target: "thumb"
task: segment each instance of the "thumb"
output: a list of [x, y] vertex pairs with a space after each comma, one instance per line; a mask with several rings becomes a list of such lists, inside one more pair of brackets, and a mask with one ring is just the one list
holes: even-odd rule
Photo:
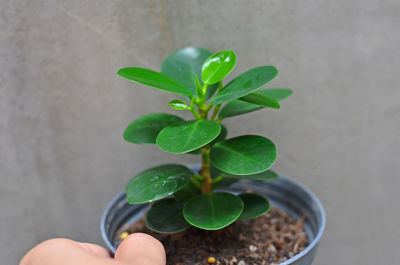
[[114, 259], [118, 261], [129, 261], [133, 265], [166, 265], [166, 256], [164, 248], [160, 241], [149, 235], [142, 233], [136, 233], [132, 234], [128, 237], [121, 243], [116, 251]]

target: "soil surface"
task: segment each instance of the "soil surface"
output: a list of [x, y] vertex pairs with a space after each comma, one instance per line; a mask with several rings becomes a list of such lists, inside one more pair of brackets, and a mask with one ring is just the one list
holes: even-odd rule
[[305, 216], [296, 221], [284, 212], [273, 207], [268, 213], [263, 216], [253, 220], [236, 222], [229, 226], [223, 229], [215, 231], [210, 231], [202, 230], [192, 227], [181, 233], [172, 235], [164, 235], [153, 232], [147, 229], [143, 219], [136, 223], [128, 229], [128, 233], [139, 232], [144, 232], [152, 235], [160, 240], [166, 249], [168, 265], [203, 265], [207, 264], [226, 265], [271, 265], [281, 263], [297, 254], [307, 247], [309, 243], [307, 235], [304, 230], [303, 223], [306, 218]]

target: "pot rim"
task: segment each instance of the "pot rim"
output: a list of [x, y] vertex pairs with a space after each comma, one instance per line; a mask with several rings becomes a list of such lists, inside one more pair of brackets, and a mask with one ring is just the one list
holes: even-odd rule
[[[296, 261], [300, 259], [304, 256], [309, 252], [314, 249], [319, 242], [325, 229], [326, 223], [326, 215], [322, 204], [316, 195], [312, 192], [306, 187], [304, 185], [285, 176], [280, 174], [278, 174], [281, 179], [286, 181], [295, 183], [297, 185], [302, 189], [310, 196], [317, 206], [319, 211], [321, 214], [321, 224], [318, 229], [318, 231], [315, 237], [305, 249], [291, 258], [279, 264], [280, 265], [286, 265], [291, 264]], [[105, 229], [106, 221], [109, 211], [114, 207], [115, 203], [122, 199], [120, 198], [125, 196], [125, 191], [123, 191], [113, 198], [107, 206], [102, 216], [100, 225], [101, 235], [107, 246], [107, 247], [115, 252], [115, 249], [108, 237]], [[261, 181], [251, 181], [249, 182], [256, 183]]]

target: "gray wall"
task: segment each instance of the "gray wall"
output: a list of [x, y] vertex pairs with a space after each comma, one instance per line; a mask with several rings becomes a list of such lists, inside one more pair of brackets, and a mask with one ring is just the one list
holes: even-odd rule
[[270, 87], [289, 87], [295, 91], [294, 97], [282, 104], [280, 111], [266, 110], [226, 121], [232, 136], [250, 132], [268, 136], [277, 143], [279, 154], [275, 169], [305, 184], [320, 197], [327, 211], [328, 223], [315, 264], [333, 265], [376, 264], [395, 264], [399, 260], [400, 216], [399, 208], [400, 136], [400, 92], [399, 88], [400, 4], [398, 0], [316, 0], [288, 1], [284, 0], [252, 1], [173, 1], [151, 0], [146, 1], [90, 0], [51, 1], [3, 0], [0, 4], [0, 178], [0, 235], [2, 264], [15, 264], [24, 253], [35, 244], [50, 237], [62, 236], [84, 241], [101, 243], [98, 226], [101, 214], [108, 201], [121, 190], [132, 175], [154, 164], [179, 160], [184, 163], [196, 162], [193, 157], [168, 155], [153, 147], [134, 146], [123, 141], [121, 135], [124, 128], [130, 121], [143, 114], [168, 110], [167, 103], [173, 95], [135, 85], [118, 77], [114, 72], [122, 66], [139, 66], [157, 69], [165, 56], [176, 49], [192, 44], [213, 50], [232, 49], [238, 53], [238, 63], [234, 75], [256, 65], [273, 64], [280, 68], [280, 75]]

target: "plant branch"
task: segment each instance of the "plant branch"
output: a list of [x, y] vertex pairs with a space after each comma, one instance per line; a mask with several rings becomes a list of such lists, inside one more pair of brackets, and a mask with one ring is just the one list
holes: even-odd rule
[[211, 120], [215, 120], [216, 117], [221, 106], [221, 104], [217, 104], [219, 105], [216, 105], [213, 111], [213, 113], [211, 119]]
[[207, 145], [201, 148], [202, 160], [202, 166], [200, 171], [200, 175], [204, 177], [204, 179], [202, 183], [201, 190], [203, 194], [208, 194], [212, 192], [212, 180], [210, 172], [210, 154], [209, 156], [210, 151], [210, 147]]

